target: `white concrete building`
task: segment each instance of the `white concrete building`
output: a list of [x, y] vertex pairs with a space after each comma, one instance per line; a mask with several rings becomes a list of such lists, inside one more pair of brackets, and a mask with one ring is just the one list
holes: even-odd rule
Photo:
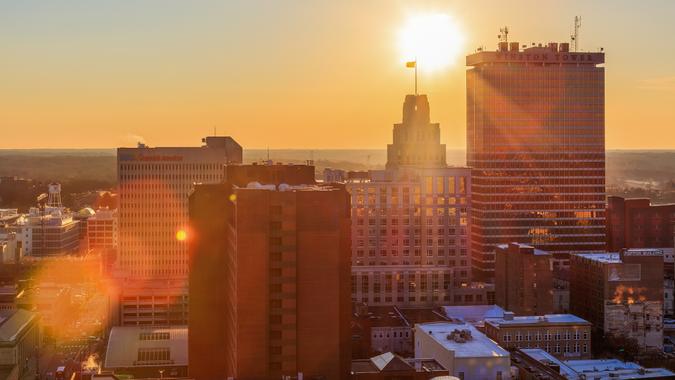
[[110, 331], [103, 368], [120, 373], [130, 374], [137, 378], [160, 378], [165, 377], [170, 378], [183, 377], [187, 376], [188, 358], [188, 350], [187, 346], [188, 332], [186, 326], [173, 326], [171, 327], [113, 327]]
[[510, 354], [496, 343], [477, 330], [472, 324], [457, 321], [455, 322], [442, 322], [419, 324], [415, 325], [415, 358], [433, 358], [449, 370], [451, 375], [464, 380], [480, 379], [485, 380], [505, 380], [511, 378], [510, 370], [511, 366]]
[[71, 211], [63, 207], [45, 206], [43, 208], [33, 207], [29, 209], [29, 213], [19, 217], [14, 224], [7, 227], [7, 231], [15, 232], [17, 240], [21, 243], [24, 255], [40, 257], [77, 253], [79, 246], [80, 222], [74, 219]]

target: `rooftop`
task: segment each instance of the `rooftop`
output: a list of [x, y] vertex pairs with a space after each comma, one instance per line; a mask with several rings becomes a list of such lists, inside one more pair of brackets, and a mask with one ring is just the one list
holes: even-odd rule
[[508, 325], [544, 324], [558, 324], [562, 325], [573, 324], [589, 324], [591, 323], [573, 314], [549, 314], [541, 316], [516, 316], [511, 319], [497, 318], [486, 321], [488, 323], [495, 326]]
[[446, 316], [460, 319], [468, 323], [475, 324], [481, 324], [487, 319], [503, 318], [505, 310], [499, 306], [495, 305], [472, 305], [470, 306], [444, 306], [443, 308]]
[[369, 306], [367, 309], [367, 313], [358, 316], [361, 318], [367, 319], [370, 326], [373, 327], [401, 327], [410, 326], [408, 322], [403, 317], [394, 306]]
[[602, 253], [580, 253], [575, 255], [583, 258], [601, 263], [611, 264], [614, 263], [622, 263], [621, 258], [619, 253], [606, 252]]
[[562, 361], [552, 355], [546, 351], [542, 349], [538, 349], [522, 348], [520, 351], [534, 359], [542, 363], [549, 365], [556, 365], [560, 367], [560, 374], [570, 379], [579, 379], [574, 369], [568, 366]]
[[428, 308], [401, 308], [398, 309], [400, 313], [411, 326], [420, 323], [432, 322], [441, 321], [446, 321], [449, 319], [440, 312], [434, 309]]
[[20, 309], [0, 313], [0, 343], [10, 342], [14, 342], [19, 335], [37, 318], [37, 315], [26, 310]]
[[[104, 369], [156, 366], [188, 366], [187, 326], [165, 327], [119, 326], [112, 328], [107, 346]], [[151, 351], [156, 354], [152, 359], [143, 357], [144, 350]]]
[[[416, 333], [423, 333], [427, 334], [433, 338], [446, 349], [454, 352], [455, 357], [462, 358], [487, 357], [509, 357], [509, 352], [502, 348], [495, 342], [477, 330], [474, 326], [467, 323], [449, 322], [431, 322], [433, 323], [416, 324]], [[458, 336], [460, 332], [468, 333], [469, 339], [453, 339], [452, 335]]]
[[475, 66], [492, 63], [515, 63], [523, 64], [530, 63], [584, 65], [582, 64], [596, 65], [604, 63], [604, 52], [569, 51], [569, 43], [559, 43], [551, 42], [547, 44], [539, 43], [524, 44], [521, 46], [519, 42], [500, 43], [497, 51], [490, 51], [480, 48], [474, 53], [466, 56], [466, 66]]
[[629, 362], [623, 362], [618, 359], [601, 359], [561, 361], [545, 351], [541, 349], [520, 349], [521, 352], [542, 363], [550, 365], [552, 364], [560, 367], [560, 374], [571, 380], [581, 380], [581, 378], [602, 380], [617, 379], [641, 379], [674, 377], [675, 373], [663, 368], [645, 368], [635, 363]]
[[580, 253], [575, 255], [583, 258], [605, 264], [615, 264], [622, 263], [622, 256], [655, 256], [661, 257], [664, 253], [664, 249], [656, 248], [633, 248], [624, 250], [621, 252], [609, 252], [587, 253]]
[[635, 363], [629, 362], [623, 362], [618, 359], [598, 359], [594, 360], [572, 360], [564, 362], [577, 373], [586, 375], [586, 378], [601, 379], [623, 379], [658, 378], [675, 377], [675, 373], [663, 368], [645, 368]]
[[501, 244], [497, 245], [497, 247], [504, 250], [508, 250], [509, 246], [516, 246], [520, 249], [525, 249], [532, 250], [533, 254], [539, 256], [550, 256], [551, 254], [550, 252], [538, 249], [532, 246], [526, 244], [513, 242], [514, 243], [505, 244]]
[[352, 373], [368, 373], [391, 372], [405, 371], [426, 372], [446, 371], [448, 370], [434, 359], [404, 358], [391, 352], [387, 352], [373, 357], [369, 359], [353, 360], [351, 367]]
[[313, 184], [291, 185], [284, 183], [279, 184], [278, 186], [273, 184], [262, 184], [258, 182], [249, 182], [246, 187], [240, 187], [239, 190], [263, 190], [284, 192], [307, 191], [331, 191], [340, 190], [337, 186], [322, 184]]

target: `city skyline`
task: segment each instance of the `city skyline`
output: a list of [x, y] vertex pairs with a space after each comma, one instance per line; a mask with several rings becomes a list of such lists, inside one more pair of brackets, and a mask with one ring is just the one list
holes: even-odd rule
[[[93, 5], [78, 1], [44, 4], [31, 1], [0, 6], [0, 39], [8, 52], [0, 76], [6, 88], [0, 95], [0, 127], [22, 132], [6, 134], [1, 148], [64, 148], [132, 146], [141, 139], [153, 146], [175, 146], [213, 132], [235, 136], [242, 145], [253, 148], [375, 149], [389, 140], [390, 124], [398, 118], [397, 100], [413, 90], [411, 72], [406, 70], [398, 39], [409, 18], [420, 13], [444, 14], [452, 19], [463, 42], [448, 67], [431, 73], [420, 70], [420, 90], [436, 105], [432, 118], [445, 126], [440, 140], [450, 148], [465, 148], [465, 57], [479, 46], [494, 50], [500, 27], [510, 26], [510, 40], [525, 44], [569, 41], [574, 16], [582, 16], [580, 49], [596, 52], [602, 46], [607, 54], [607, 149], [675, 149], [671, 123], [675, 111], [669, 106], [675, 99], [673, 53], [662, 49], [674, 27], [667, 18], [675, 4], [655, 2], [664, 12], [635, 11], [628, 2], [611, 2], [611, 14], [605, 12], [610, 2], [539, 6], [533, 2], [464, 4], [459, 2], [400, 2], [288, 4], [246, 4], [161, 2], [136, 4], [108, 3]], [[530, 17], [532, 8], [541, 10], [538, 17]]]

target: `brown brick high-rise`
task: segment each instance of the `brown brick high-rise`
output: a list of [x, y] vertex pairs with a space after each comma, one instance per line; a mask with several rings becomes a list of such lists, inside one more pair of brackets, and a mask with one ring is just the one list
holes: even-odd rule
[[192, 225], [190, 288], [189, 363], [190, 376], [200, 379], [224, 378], [231, 376], [238, 380], [271, 379], [302, 372], [305, 378], [319, 377], [336, 380], [348, 377], [350, 366], [350, 206], [347, 191], [340, 186], [298, 185], [253, 185], [240, 187], [228, 183], [220, 185], [198, 185], [189, 200]]
[[554, 313], [553, 296], [553, 284], [552, 257], [550, 253], [523, 244], [511, 243], [497, 246], [496, 251], [495, 290], [496, 304], [507, 310], [511, 311], [517, 315], [539, 315]]

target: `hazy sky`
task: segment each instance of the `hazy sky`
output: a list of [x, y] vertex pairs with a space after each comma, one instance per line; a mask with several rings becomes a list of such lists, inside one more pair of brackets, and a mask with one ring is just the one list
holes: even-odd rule
[[420, 77], [421, 92], [429, 93], [433, 120], [441, 123], [443, 142], [450, 147], [465, 147], [465, 55], [481, 45], [494, 49], [500, 26], [509, 25], [511, 41], [530, 42], [569, 41], [574, 15], [582, 16], [580, 48], [594, 51], [603, 46], [606, 53], [606, 114], [607, 148], [675, 148], [675, 1], [424, 1], [192, 1], [178, 0], [132, 1], [0, 0], [0, 148], [128, 147], [142, 137], [151, 145], [198, 145], [201, 137], [217, 129], [219, 134], [230, 134], [246, 148], [383, 148], [391, 139], [392, 123], [400, 121], [403, 96], [411, 91], [411, 71], [404, 68], [397, 46], [397, 31], [409, 15], [420, 12], [445, 12], [458, 21], [466, 43], [450, 68]]

